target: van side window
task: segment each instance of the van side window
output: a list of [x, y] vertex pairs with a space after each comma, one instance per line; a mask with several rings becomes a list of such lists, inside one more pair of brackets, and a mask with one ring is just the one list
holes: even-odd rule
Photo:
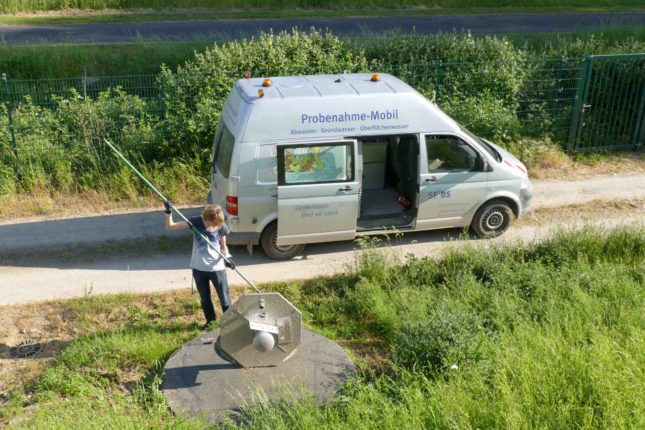
[[218, 127], [218, 129], [214, 142], [212, 154], [212, 158], [211, 165], [212, 173], [215, 173], [217, 169], [216, 168], [216, 161], [217, 151], [219, 147], [220, 141], [221, 143], [222, 134], [221, 127]]
[[234, 146], [235, 138], [226, 126], [223, 123], [222, 132], [219, 145], [217, 147], [214, 159], [217, 169], [225, 178], [229, 177], [231, 162]]
[[456, 136], [444, 135], [435, 135], [431, 136], [426, 136], [426, 146], [428, 161], [428, 173], [435, 173], [457, 171], [472, 171], [477, 170], [481, 162], [479, 154], [465, 142]]
[[340, 143], [338, 144], [310, 145], [303, 145], [278, 148], [278, 161], [279, 185], [314, 183], [337, 182], [349, 181], [353, 179], [353, 153], [351, 144]]
[[262, 183], [275, 184], [277, 181], [277, 153], [275, 145], [263, 145], [258, 147], [256, 158], [257, 162], [257, 182]]

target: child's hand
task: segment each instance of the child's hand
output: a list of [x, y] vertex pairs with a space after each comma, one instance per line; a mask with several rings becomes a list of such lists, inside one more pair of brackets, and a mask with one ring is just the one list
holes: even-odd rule
[[225, 266], [234, 270], [236, 266], [236, 264], [232, 256], [229, 256], [225, 258], [224, 261]]

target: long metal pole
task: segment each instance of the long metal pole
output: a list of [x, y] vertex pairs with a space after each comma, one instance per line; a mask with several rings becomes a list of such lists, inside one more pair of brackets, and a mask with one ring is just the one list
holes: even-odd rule
[[[127, 160], [119, 150], [106, 139], [104, 139], [105, 144], [113, 151], [115, 155], [128, 165], [133, 172], [151, 189], [165, 202], [168, 199], [151, 183]], [[203, 239], [221, 258], [225, 259], [224, 255], [220, 252], [210, 240], [203, 234], [177, 209], [173, 206], [170, 208], [184, 221], [189, 225], [195, 235], [197, 235]], [[258, 293], [261, 293], [256, 286], [240, 272], [235, 267], [234, 271], [249, 285]]]

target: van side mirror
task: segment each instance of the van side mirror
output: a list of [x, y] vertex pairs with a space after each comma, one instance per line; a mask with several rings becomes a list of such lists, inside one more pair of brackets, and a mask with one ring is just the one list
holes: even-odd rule
[[487, 160], [487, 159], [482, 157], [481, 162], [481, 171], [484, 172], [491, 172], [493, 171], [492, 167]]

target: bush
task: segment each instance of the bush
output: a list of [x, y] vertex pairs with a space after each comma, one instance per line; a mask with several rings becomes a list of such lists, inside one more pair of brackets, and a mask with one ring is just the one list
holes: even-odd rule
[[[437, 36], [405, 35], [382, 37], [367, 40], [353, 46], [358, 54], [364, 54], [371, 67], [390, 71], [439, 102], [457, 97], [473, 96], [488, 91], [497, 98], [514, 103], [527, 75], [525, 64], [525, 53], [517, 49], [504, 37], [473, 37], [468, 33], [453, 33]], [[406, 65], [402, 69], [399, 65]]]
[[488, 91], [480, 95], [462, 98], [456, 98], [444, 104], [443, 107], [444, 111], [460, 122], [467, 128], [476, 134], [495, 142], [505, 143], [514, 141], [519, 139], [521, 134], [521, 124], [513, 109], [509, 108], [502, 100], [494, 96]]
[[194, 59], [179, 67], [175, 73], [165, 67], [160, 76], [166, 92], [169, 138], [164, 147], [165, 156], [198, 154], [205, 159], [209, 158], [216, 127], [227, 96], [236, 81], [241, 78], [244, 71], [251, 71], [256, 77], [283, 75], [348, 72], [366, 69], [366, 62], [361, 56], [347, 51], [338, 37], [312, 29], [308, 34], [294, 28], [293, 32], [263, 33], [255, 38], [215, 45], [201, 53], [196, 53]]

